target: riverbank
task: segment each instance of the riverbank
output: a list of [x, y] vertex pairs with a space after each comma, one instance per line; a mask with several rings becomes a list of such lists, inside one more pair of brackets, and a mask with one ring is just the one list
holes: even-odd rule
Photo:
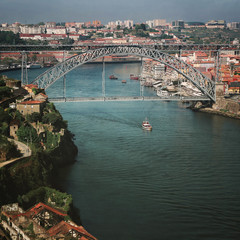
[[227, 112], [223, 110], [217, 110], [210, 108], [200, 108], [202, 109], [198, 109], [197, 111], [206, 113], [213, 114], [225, 117], [236, 119], [240, 120], [240, 115], [238, 115], [234, 113]]
[[207, 103], [205, 106], [204, 103], [199, 102], [192, 104], [189, 108], [193, 110], [193, 111], [197, 111], [206, 113], [213, 114], [225, 117], [236, 119], [240, 120], [240, 106], [238, 98], [235, 100], [230, 99], [226, 99], [222, 96], [216, 98], [216, 102], [212, 104]]

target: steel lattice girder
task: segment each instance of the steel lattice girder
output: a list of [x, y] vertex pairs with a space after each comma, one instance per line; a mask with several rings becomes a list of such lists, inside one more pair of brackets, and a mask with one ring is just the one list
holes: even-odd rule
[[192, 82], [202, 93], [208, 96], [211, 100], [215, 101], [215, 83], [199, 71], [190, 65], [170, 55], [155, 49], [152, 49], [139, 46], [110, 46], [87, 51], [78, 55], [72, 57], [63, 62], [56, 65], [45, 72], [36, 78], [33, 83], [38, 85], [40, 88], [44, 88], [46, 89], [50, 86], [57, 80], [75, 68], [85, 63], [90, 62], [98, 58], [106, 56], [115, 55], [133, 55], [150, 58], [166, 65], [175, 70], [182, 75]]

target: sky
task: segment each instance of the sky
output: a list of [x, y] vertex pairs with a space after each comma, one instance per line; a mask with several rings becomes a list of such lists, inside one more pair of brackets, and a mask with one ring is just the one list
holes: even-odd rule
[[103, 24], [107, 24], [109, 21], [124, 20], [132, 20], [136, 23], [140, 23], [154, 19], [165, 19], [169, 22], [173, 20], [196, 21], [206, 22], [210, 20], [225, 20], [229, 22], [235, 21], [240, 22], [240, 0], [37, 0], [0, 0], [0, 23], [9, 23], [18, 22], [26, 24], [52, 21], [57, 22], [84, 22], [96, 20], [100, 20]]

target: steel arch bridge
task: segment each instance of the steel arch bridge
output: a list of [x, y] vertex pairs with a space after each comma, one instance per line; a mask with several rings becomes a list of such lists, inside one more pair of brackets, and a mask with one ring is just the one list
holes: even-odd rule
[[140, 46], [108, 46], [104, 47], [86, 51], [78, 55], [76, 55], [68, 59], [63, 62], [56, 65], [40, 75], [32, 82], [42, 88], [46, 89], [50, 86], [56, 81], [72, 70], [81, 65], [99, 58], [112, 55], [132, 55], [149, 58], [164, 64], [175, 70], [180, 74], [190, 81], [206, 96], [211, 100], [215, 102], [215, 83], [199, 71], [190, 65], [181, 60], [174, 57], [159, 50]]

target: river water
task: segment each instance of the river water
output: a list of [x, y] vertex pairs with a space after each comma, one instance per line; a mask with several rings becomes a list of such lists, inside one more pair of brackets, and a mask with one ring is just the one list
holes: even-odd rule
[[[73, 195], [74, 203], [80, 210], [80, 214], [83, 224], [88, 231], [100, 240], [160, 240], [222, 239], [227, 240], [240, 239], [240, 130], [240, 121], [203, 113], [196, 113], [186, 109], [180, 102], [86, 102], [84, 103], [62, 103], [54, 104], [68, 122], [69, 128], [75, 135], [75, 143], [79, 150], [76, 163], [61, 170], [59, 176], [59, 182], [65, 191]], [[97, 64], [82, 66], [74, 70], [67, 75], [67, 96], [84, 97], [101, 95], [102, 66]], [[139, 74], [140, 70], [140, 64], [107, 64], [106, 69], [106, 96], [138, 96], [140, 91], [139, 81], [129, 80], [129, 73]], [[61, 97], [63, 93], [62, 87], [63, 81], [59, 80], [48, 89], [47, 94], [51, 97]], [[141, 130], [141, 123], [147, 116], [153, 127], [152, 133]], [[42, 69], [29, 71], [30, 79], [39, 74]], [[20, 78], [20, 72], [10, 72], [5, 75]], [[108, 80], [110, 73], [118, 76], [120, 80]], [[145, 95], [156, 94], [152, 89], [145, 89]], [[122, 79], [128, 80], [126, 84], [121, 83]]]

